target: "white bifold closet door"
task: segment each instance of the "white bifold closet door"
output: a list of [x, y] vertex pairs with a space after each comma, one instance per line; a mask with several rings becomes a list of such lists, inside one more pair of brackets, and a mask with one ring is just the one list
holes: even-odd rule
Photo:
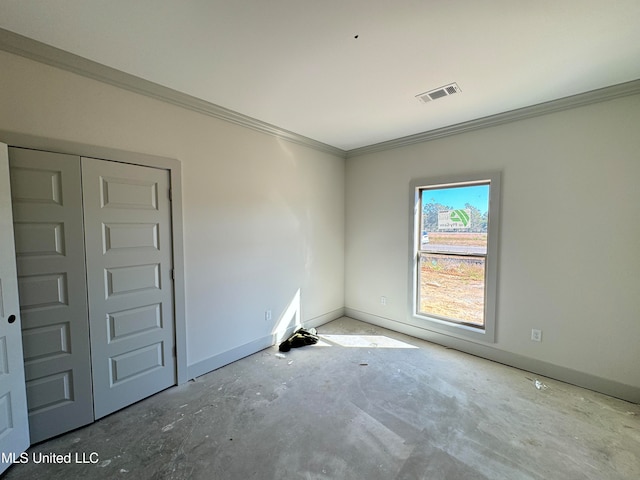
[[0, 475], [12, 465], [13, 459], [20, 456], [29, 446], [29, 436], [27, 407], [21, 337], [21, 317], [20, 317], [12, 219], [9, 174], [8, 147], [0, 142], [0, 346], [0, 448], [3, 458], [0, 458]]
[[10, 149], [11, 180], [21, 312], [23, 317], [23, 341], [31, 441], [36, 442], [79, 427], [175, 384], [171, 224], [169, 198], [169, 173], [164, 170], [53, 153], [19, 149]]
[[164, 170], [85, 158], [82, 158], [82, 168], [90, 327], [95, 419], [101, 417], [175, 384], [176, 377], [173, 305], [172, 246], [169, 194], [169, 173]]
[[35, 443], [94, 421], [93, 413], [84, 243], [80, 162], [78, 157], [47, 152], [10, 148], [10, 167], [14, 228], [22, 329], [22, 334], [31, 442]]

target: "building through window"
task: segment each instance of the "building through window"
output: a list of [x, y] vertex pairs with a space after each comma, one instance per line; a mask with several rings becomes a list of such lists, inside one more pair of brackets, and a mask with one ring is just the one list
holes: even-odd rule
[[[437, 324], [493, 336], [495, 317], [495, 294], [497, 251], [499, 175], [494, 174], [457, 181], [416, 182], [413, 188], [415, 212], [414, 231], [413, 306], [414, 317], [431, 321]], [[492, 341], [493, 337], [482, 339]]]

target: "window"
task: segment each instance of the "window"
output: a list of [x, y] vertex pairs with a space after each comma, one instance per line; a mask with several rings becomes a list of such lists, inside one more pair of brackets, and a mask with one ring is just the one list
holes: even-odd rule
[[497, 259], [497, 246], [500, 174], [490, 174], [412, 182], [412, 205], [414, 209], [412, 272], [412, 310], [414, 319], [438, 330], [492, 342], [494, 338]]

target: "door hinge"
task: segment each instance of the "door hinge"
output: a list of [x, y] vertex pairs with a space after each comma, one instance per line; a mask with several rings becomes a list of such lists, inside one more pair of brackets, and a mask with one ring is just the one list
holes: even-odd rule
[[168, 195], [169, 201], [172, 201], [173, 200], [172, 195], [172, 191], [171, 187], [168, 191]]
[[175, 345], [174, 345], [172, 350], [173, 354], [173, 357], [177, 357], [177, 349]]
[[171, 279], [174, 280], [175, 280], [175, 269], [171, 269]]

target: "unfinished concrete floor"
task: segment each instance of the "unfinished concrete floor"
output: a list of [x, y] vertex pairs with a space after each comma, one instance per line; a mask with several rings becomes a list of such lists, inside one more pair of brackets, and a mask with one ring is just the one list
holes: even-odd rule
[[[295, 349], [278, 359], [275, 346], [124, 409], [89, 426], [32, 447], [28, 452], [31, 459], [42, 453], [77, 454], [96, 464], [21, 464], [10, 467], [5, 479], [208, 479], [427, 479], [431, 480], [516, 479], [640, 479], [640, 406], [488, 361], [344, 317], [319, 328], [320, 335], [334, 335], [318, 345]], [[386, 348], [391, 339], [399, 342]]]

